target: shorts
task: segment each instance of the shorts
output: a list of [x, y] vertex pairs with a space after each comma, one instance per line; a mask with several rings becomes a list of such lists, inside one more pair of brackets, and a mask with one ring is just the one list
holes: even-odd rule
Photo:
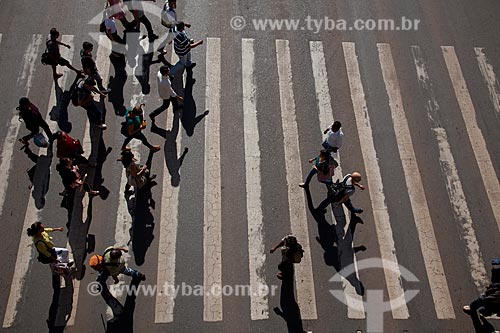
[[57, 65], [64, 66], [68, 66], [70, 64], [69, 61], [62, 57], [60, 57], [57, 63]]

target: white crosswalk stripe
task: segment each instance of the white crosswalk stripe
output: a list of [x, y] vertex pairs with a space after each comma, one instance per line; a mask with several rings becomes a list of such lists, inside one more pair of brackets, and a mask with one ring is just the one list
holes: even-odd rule
[[[221, 142], [221, 96], [224, 86], [221, 77], [224, 58], [220, 38], [208, 38], [206, 42], [206, 108], [211, 112], [205, 121], [204, 189], [203, 284], [206, 292], [203, 298], [203, 321], [216, 322], [223, 320], [223, 295], [216, 292], [222, 288], [223, 238], [221, 155], [226, 153]], [[259, 123], [258, 93], [260, 88], [256, 67], [257, 51], [254, 38], [242, 38], [241, 69], [246, 196], [249, 282], [251, 292], [249, 296], [250, 320], [269, 320], [269, 296], [257, 293], [269, 287], [265, 277], [266, 267], [273, 264], [266, 254], [261, 172], [262, 152]], [[437, 318], [442, 319], [455, 319], [455, 314], [432, 220], [414, 146], [416, 139], [412, 140], [398, 81], [398, 75], [389, 43], [378, 43], [377, 47], [383, 82], [379, 82], [386, 90], [409, 200], [418, 234], [418, 238]], [[275, 40], [281, 123], [283, 130], [283, 150], [291, 233], [297, 236], [305, 251], [303, 261], [295, 267], [296, 294], [303, 321], [318, 319], [313, 260], [307, 223], [307, 208], [303, 190], [297, 185], [302, 182], [303, 172], [300, 161], [311, 153], [301, 152], [293, 85], [297, 76], [293, 72], [289, 40]], [[386, 203], [386, 196], [375, 144], [377, 140], [372, 129], [355, 43], [343, 42], [342, 47], [348, 83], [366, 176], [367, 185], [381, 256], [384, 261], [385, 282], [394, 319], [408, 319], [410, 314], [407, 304], [399, 302], [405, 295], [392, 229], [394, 225]], [[440, 169], [458, 228], [458, 235], [466, 254], [472, 280], [481, 293], [488, 282], [488, 276], [471, 215], [472, 205], [465, 192], [446, 129], [441, 126], [440, 108], [429, 73], [429, 65], [419, 46], [412, 46], [411, 51], [419, 85], [425, 100], [418, 108], [424, 107], [438, 148]], [[163, 171], [160, 220], [158, 230], [157, 292], [154, 303], [154, 323], [175, 323], [174, 313], [175, 299], [164, 286], [174, 286], [182, 277], [176, 276], [176, 254], [180, 197], [178, 178], [179, 167], [177, 159], [182, 147], [179, 114], [174, 117], [166, 110], [168, 132], [165, 144], [165, 155], [178, 164], [173, 167], [164, 163]], [[441, 50], [452, 85], [497, 225], [500, 230], [500, 185], [482, 133], [478, 125], [477, 117], [459, 61], [452, 46], [442, 46]], [[336, 117], [329, 85], [337, 76], [332, 72], [328, 75], [327, 68], [336, 68], [326, 62], [322, 41], [309, 41], [309, 47], [320, 130], [324, 130]], [[3, 328], [12, 327], [16, 321], [33, 255], [31, 240], [22, 233], [17, 251], [16, 263], [3, 322]], [[118, 201], [114, 230], [115, 246], [129, 246], [132, 217], [123, 194], [127, 178], [124, 169], [121, 173], [119, 193], [108, 198]], [[43, 40], [42, 35], [33, 35], [22, 59], [17, 85], [28, 96], [32, 85]], [[474, 48], [478, 66], [495, 113], [500, 115], [500, 87], [493, 67], [488, 60], [484, 48]], [[348, 319], [366, 319], [363, 298], [345, 277], [342, 281]], [[107, 37], [100, 36], [95, 61], [106, 84], [110, 68]], [[19, 133], [19, 123], [16, 115], [10, 123], [2, 149], [2, 157], [11, 156]], [[0, 217], [8, 189], [12, 158], [2, 158], [0, 169], [8, 171], [0, 173]], [[34, 221], [41, 220], [41, 211], [37, 207], [36, 196], [30, 192], [22, 228], [26, 230]], [[82, 143], [92, 163], [97, 160], [97, 151], [90, 136], [95, 134], [87, 119]], [[74, 279], [72, 313], [66, 326], [78, 326], [76, 319], [81, 282]], [[87, 220], [88, 196], [81, 194], [82, 210], [72, 217], [72, 227]], [[57, 124], [49, 119], [48, 113], [60, 100], [53, 83], [47, 109], [47, 120], [52, 130], [57, 130]], [[62, 41], [73, 46], [70, 50], [61, 47], [62, 56], [71, 61], [74, 55], [73, 35], [63, 35]], [[137, 80], [133, 78], [134, 93], [129, 104], [136, 105], [145, 100]], [[67, 245], [77, 253], [85, 247], [84, 240], [71, 239], [77, 232], [73, 230]], [[63, 67], [65, 75], [58, 81], [62, 89], [69, 85], [70, 71]], [[349, 222], [336, 228], [338, 234], [351, 242], [347, 235]], [[138, 140], [131, 143], [136, 158], [140, 158]], [[336, 170], [335, 178], [343, 177], [340, 165]], [[343, 206], [345, 218], [349, 221], [349, 212]], [[129, 280], [120, 277], [120, 287]], [[353, 252], [351, 261], [356, 265], [356, 256]], [[113, 315], [108, 307], [108, 320]], [[112, 294], [120, 297], [111, 287]]]
[[302, 180], [302, 168], [298, 156], [302, 156], [299, 150], [299, 138], [295, 110], [295, 102], [293, 93], [290, 49], [288, 40], [276, 40], [276, 55], [278, 71], [279, 89], [281, 111], [282, 127], [283, 127], [286, 177], [287, 182], [291, 232], [303, 246], [304, 256], [300, 265], [296, 265], [295, 270], [295, 280], [297, 287], [297, 302], [301, 309], [302, 319], [309, 320], [317, 319], [316, 299], [314, 289], [314, 282], [312, 268], [312, 263], [307, 223], [305, 199], [303, 190], [298, 185]]
[[407, 187], [414, 218], [418, 233], [428, 277], [438, 319], [446, 319], [455, 318], [452, 302], [438, 247], [422, 182], [415, 154], [407, 120], [405, 114], [397, 76], [389, 44], [382, 43], [377, 45], [382, 72], [389, 100], [389, 104], [395, 132], [397, 144], [404, 171]]

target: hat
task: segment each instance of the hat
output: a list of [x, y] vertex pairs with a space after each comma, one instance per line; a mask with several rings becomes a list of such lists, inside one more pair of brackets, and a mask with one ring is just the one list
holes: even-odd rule
[[137, 159], [135, 159], [133, 152], [129, 150], [125, 150], [121, 152], [121, 156], [117, 161], [129, 160], [130, 161], [137, 161]]

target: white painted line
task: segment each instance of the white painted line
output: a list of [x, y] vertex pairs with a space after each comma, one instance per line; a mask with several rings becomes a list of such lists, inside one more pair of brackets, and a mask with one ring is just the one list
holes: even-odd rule
[[[157, 280], [156, 284], [160, 291], [156, 293], [155, 308], [155, 323], [168, 323], [173, 322], [173, 317], [175, 301], [171, 290], [165, 290], [165, 286], [175, 286], [176, 248], [178, 224], [178, 214], [179, 194], [180, 186], [173, 187], [171, 183], [171, 177], [164, 160], [163, 162], [163, 179], [159, 233]], [[167, 140], [173, 140], [177, 137], [176, 144], [176, 153], [179, 154], [181, 150], [181, 142], [182, 135], [179, 129], [177, 133], [173, 132]], [[173, 128], [173, 117], [166, 109], [167, 117], [167, 129]], [[165, 156], [169, 156], [169, 152], [165, 151]], [[180, 127], [178, 121], [176, 127]]]
[[221, 47], [219, 38], [207, 38], [206, 55], [206, 107], [210, 112], [210, 116], [205, 119], [205, 145], [204, 190], [205, 195], [204, 208], [204, 285], [206, 292], [204, 296], [204, 312], [203, 317], [205, 321], [222, 321], [222, 297], [219, 293], [215, 296], [209, 291], [222, 287], [221, 226], [221, 193], [220, 148], [220, 109], [221, 87]]
[[[23, 233], [20, 239], [13, 278], [3, 324], [4, 329], [13, 325], [17, 312], [18, 303], [21, 301], [24, 284], [32, 257], [32, 239]], [[35, 221], [41, 221], [40, 211], [36, 207], [32, 193], [29, 194], [27, 207], [24, 220], [22, 230], [27, 230]], [[25, 53], [25, 60], [33, 62], [37, 59], [38, 48], [41, 42], [41, 37], [33, 36], [33, 42], [28, 49], [31, 54]], [[50, 121], [49, 114], [55, 102], [55, 84], [53, 83], [45, 118], [52, 132], [57, 128], [57, 123]], [[72, 49], [61, 48], [61, 55], [67, 59], [71, 59], [73, 55]], [[61, 39], [63, 43], [71, 44], [74, 36], [63, 35]], [[23, 68], [29, 68], [30, 75], [26, 80], [30, 83], [34, 69], [24, 64]], [[60, 80], [60, 86], [64, 88], [67, 76], [67, 72]], [[40, 156], [41, 148], [35, 153]]]
[[373, 139], [373, 135], [360, 73], [359, 66], [354, 43], [348, 42], [342, 43], [352, 101], [354, 110], [362, 154], [365, 165], [365, 169], [367, 173], [366, 177], [373, 211], [375, 226], [379, 243], [381, 256], [382, 260], [394, 263], [390, 268], [384, 265], [384, 272], [392, 310], [393, 319], [409, 319], [409, 313], [406, 304], [396, 308], [393, 301], [404, 295], [397, 257], [394, 242], [393, 234], [387, 207], [385, 203], [385, 197], [378, 159], [375, 148]]
[[251, 320], [261, 320], [269, 318], [269, 308], [267, 296], [259, 292], [263, 286], [267, 286], [264, 274], [264, 266], [266, 259], [266, 255], [265, 246], [263, 238], [263, 218], [261, 202], [261, 180], [259, 134], [257, 117], [255, 69], [254, 39], [242, 39], [242, 76], [243, 98], [245, 158], [246, 172], [246, 190], [248, 237], [249, 265], [251, 297]]
[[389, 43], [377, 44], [382, 73], [386, 88], [398, 148], [404, 172], [409, 197], [421, 247], [430, 287], [435, 306], [436, 314], [439, 319], [450, 319], [455, 318], [452, 302], [432, 222], [422, 181], [415, 154], [401, 95], [400, 88]]
[[461, 237], [466, 242], [467, 258], [471, 274], [474, 281], [479, 292], [483, 291], [489, 283], [488, 276], [477, 239], [467, 201], [452, 152], [449, 144], [446, 130], [440, 124], [440, 107], [436, 99], [432, 83], [430, 79], [427, 66], [427, 62], [419, 46], [412, 46], [412, 52], [415, 64], [417, 76], [422, 92], [427, 98], [424, 104], [427, 111], [427, 117], [438, 142], [441, 170], [446, 177], [446, 185], [448, 194], [454, 213], [457, 222], [461, 229]]
[[476, 56], [480, 70], [483, 76], [484, 80], [487, 85], [489, 91], [490, 99], [494, 107], [497, 116], [500, 116], [500, 85], [496, 77], [493, 66], [489, 63], [484, 52], [484, 48], [477, 48], [476, 46], [475, 50]]
[[[323, 48], [323, 43], [320, 41], [310, 41], [310, 50], [317, 102], [319, 110], [320, 129], [321, 133], [333, 123], [333, 113], [330, 92], [329, 93], [328, 77], [326, 67], [326, 63]], [[342, 281], [348, 309], [348, 318], [355, 319], [365, 319], [363, 300], [362, 296], [357, 294], [355, 288], [342, 276]], [[342, 179], [343, 175], [340, 159], [340, 150], [337, 154], [337, 161], [339, 165], [335, 170], [335, 174], [334, 179]], [[349, 225], [350, 215], [345, 205], [342, 205], [346, 221], [344, 228], [344, 235], [346, 235]], [[356, 277], [359, 281], [359, 274], [356, 266]], [[332, 209], [333, 222], [336, 222]], [[354, 253], [354, 262], [356, 262], [356, 257]]]
[[481, 176], [498, 227], [500, 230], [500, 184], [487, 149], [486, 143], [479, 126], [477, 122], [477, 116], [457, 57], [453, 46], [442, 46], [442, 51], [448, 70], [449, 74], [460, 109], [474, 154], [478, 165]]
[[[18, 142], [17, 137], [18, 136], [21, 122], [19, 121], [18, 112], [12, 110], [12, 117], [9, 123], [6, 136], [2, 146], [1, 155], [0, 170], [3, 170], [0, 174], [0, 217], [3, 216], [3, 208], [7, 191], [8, 183], [10, 179], [10, 175], [11, 165], [14, 147]], [[42, 35], [33, 35], [31, 41], [23, 55], [21, 70], [19, 74], [16, 87], [20, 88], [25, 96], [29, 96], [35, 71], [35, 65], [39, 58], [40, 46], [43, 40]]]
[[297, 185], [302, 182], [302, 169], [300, 159], [300, 154], [297, 123], [296, 121], [295, 106], [292, 83], [291, 60], [289, 44], [288, 40], [278, 40], [276, 42], [276, 54], [278, 69], [281, 116], [283, 129], [286, 175], [288, 190], [289, 209], [292, 234], [297, 237], [298, 241], [302, 244], [304, 251], [304, 256], [301, 263], [295, 266], [295, 278], [297, 293], [297, 301], [301, 310], [302, 319], [307, 320], [317, 319], [317, 313], [311, 255], [307, 222], [305, 198], [303, 189]]

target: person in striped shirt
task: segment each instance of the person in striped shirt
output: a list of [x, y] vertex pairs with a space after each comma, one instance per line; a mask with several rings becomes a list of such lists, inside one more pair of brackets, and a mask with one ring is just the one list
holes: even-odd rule
[[199, 45], [203, 44], [203, 39], [196, 42], [190, 39], [185, 31], [185, 24], [183, 21], [179, 21], [176, 26], [178, 33], [174, 40], [174, 48], [175, 52], [179, 58], [179, 60], [171, 69], [171, 76], [175, 76], [179, 71], [183, 72], [184, 68], [191, 70], [197, 64], [192, 62], [191, 61], [191, 50]]

